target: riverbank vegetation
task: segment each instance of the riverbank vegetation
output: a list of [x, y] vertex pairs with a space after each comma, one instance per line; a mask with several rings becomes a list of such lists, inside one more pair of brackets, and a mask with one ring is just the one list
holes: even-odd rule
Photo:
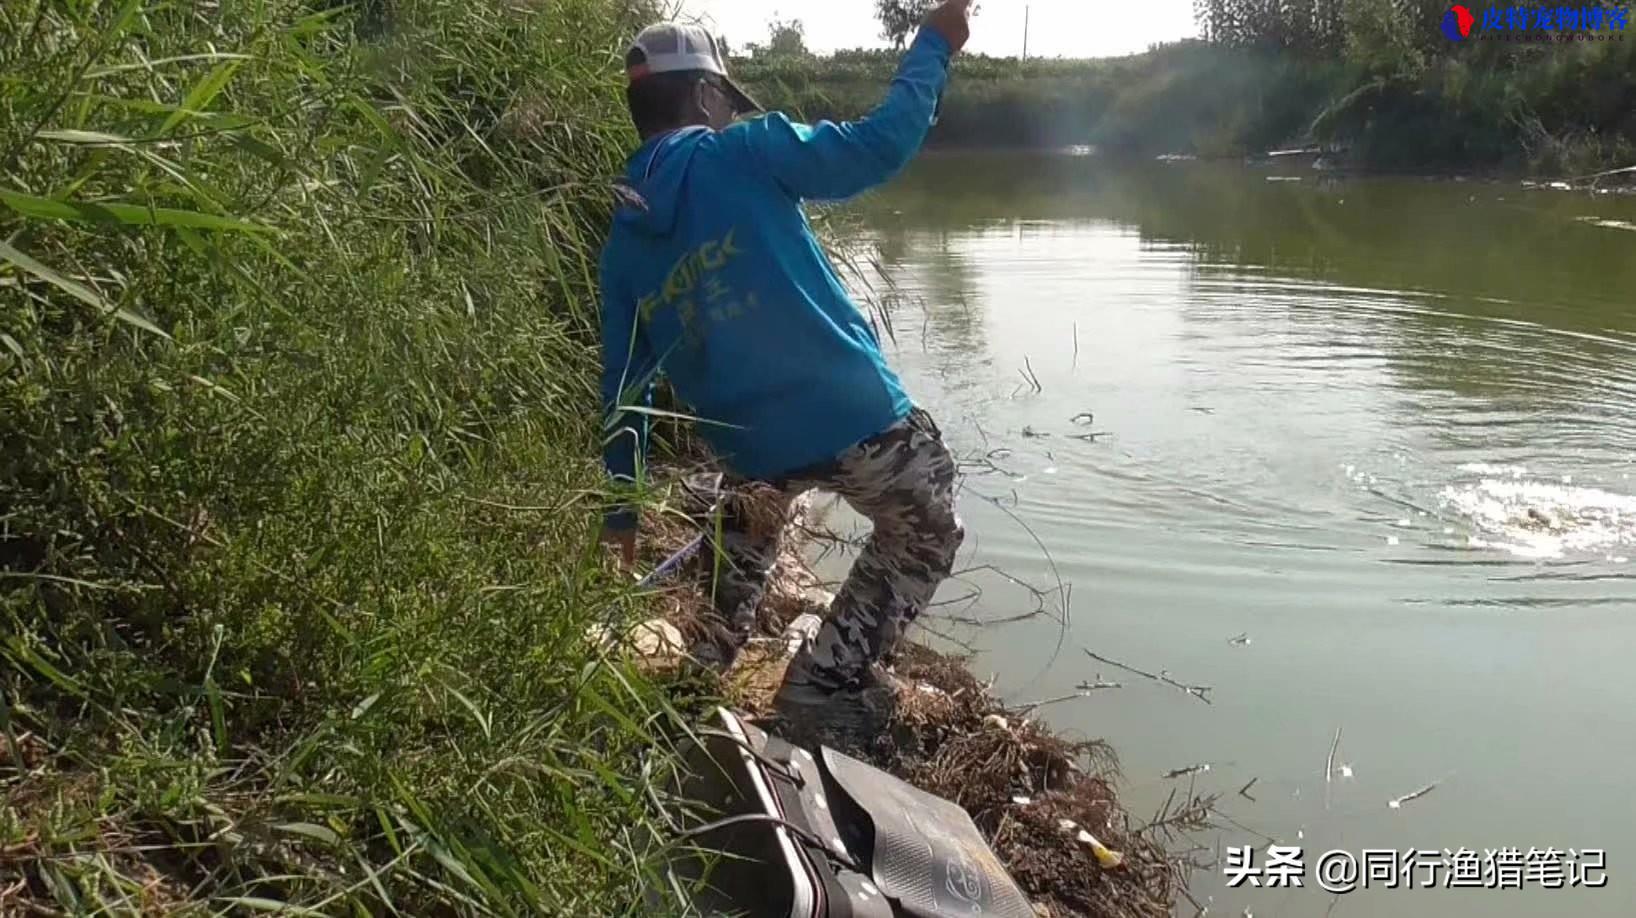
[[[1449, 4], [1424, 0], [1303, 0], [1299, 2], [1200, 0], [1197, 10], [1203, 38], [1164, 45], [1130, 57], [1090, 61], [1036, 60], [964, 56], [957, 61], [932, 144], [968, 147], [1061, 147], [1086, 145], [1114, 155], [1240, 157], [1287, 146], [1319, 145], [1347, 151], [1346, 161], [1366, 168], [1424, 171], [1517, 170], [1573, 175], [1636, 162], [1636, 41], [1629, 26], [1588, 31], [1484, 30], [1479, 22], [1464, 41], [1450, 41], [1439, 27]], [[897, 63], [895, 51], [845, 51], [829, 56], [764, 53], [739, 61], [739, 72], [766, 105], [794, 110], [809, 118], [854, 116], [874, 105]], [[1598, 3], [1596, 10], [1624, 9], [1622, 4]]]
[[631, 667], [586, 646], [586, 627], [629, 608], [628, 587], [597, 549], [596, 259], [629, 133], [620, 92], [619, 49], [649, 12], [616, 0], [206, 4], [165, 0], [26, 1], [0, 9], [0, 465], [0, 913], [625, 914], [640, 902], [654, 816], [642, 791], [642, 758], [660, 747], [670, 701]]
[[[595, 541], [601, 514], [597, 394], [597, 257], [631, 135], [620, 92], [622, 43], [655, 12], [639, 0], [512, 2], [275, 0], [221, 5], [163, 0], [26, 1], [0, 10], [0, 621], [0, 914], [615, 915], [668, 910], [655, 866], [672, 831], [663, 810], [670, 743], [724, 687], [686, 666], [659, 672], [640, 660], [644, 623], [686, 589], [640, 596]], [[969, 807], [1030, 890], [1065, 914], [1166, 914], [1183, 876], [1159, 844], [1176, 823], [1107, 829], [1129, 849], [1122, 874], [1101, 876], [1094, 849], [1060, 831], [1040, 840], [993, 820], [1014, 778], [1006, 767], [987, 796], [934, 784]], [[1052, 741], [1038, 724], [975, 738], [1019, 755], [1053, 749], [1036, 823], [1059, 811], [1119, 819], [1105, 746]], [[999, 704], [968, 690], [960, 710], [916, 721], [939, 737], [962, 737]], [[656, 491], [645, 562], [685, 538]], [[922, 652], [952, 684], [976, 686], [956, 662]], [[1078, 797], [1063, 798], [1060, 770], [1081, 767]]]

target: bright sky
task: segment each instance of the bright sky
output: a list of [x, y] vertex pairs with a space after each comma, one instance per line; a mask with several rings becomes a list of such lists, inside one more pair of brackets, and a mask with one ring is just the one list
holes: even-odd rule
[[[1104, 57], [1144, 51], [1150, 44], [1196, 36], [1191, 0], [979, 0], [969, 50], [996, 55], [1016, 55], [1022, 49], [1025, 7], [1029, 12], [1029, 56]], [[768, 32], [767, 23], [774, 18], [793, 18], [803, 21], [809, 48], [820, 53], [843, 48], [882, 46], [872, 0], [821, 0], [813, 4], [796, 0], [672, 0], [681, 4], [684, 17], [692, 14], [726, 38], [736, 50], [751, 42], [765, 42]]]

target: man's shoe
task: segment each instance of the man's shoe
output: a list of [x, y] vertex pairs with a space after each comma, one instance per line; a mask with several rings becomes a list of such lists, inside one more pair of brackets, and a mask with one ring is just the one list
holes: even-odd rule
[[783, 723], [788, 740], [801, 745], [827, 745], [843, 751], [867, 748], [890, 721], [897, 708], [898, 680], [882, 668], [873, 666], [859, 684], [843, 687], [831, 687], [812, 677], [798, 654], [773, 700], [773, 709]]

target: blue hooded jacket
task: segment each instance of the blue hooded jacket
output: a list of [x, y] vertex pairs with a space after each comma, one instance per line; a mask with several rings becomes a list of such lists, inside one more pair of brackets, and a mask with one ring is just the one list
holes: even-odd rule
[[[676, 392], [700, 420], [698, 431], [732, 470], [748, 478], [773, 479], [832, 458], [905, 418], [912, 405], [897, 376], [887, 367], [870, 324], [851, 301], [806, 220], [801, 201], [844, 199], [877, 185], [899, 172], [923, 144], [946, 80], [951, 47], [939, 33], [922, 30], [903, 59], [883, 104], [858, 122], [802, 125], [776, 112], [717, 131], [695, 126], [651, 137], [628, 160], [626, 185], [637, 196], [618, 210], [601, 262], [604, 413], [608, 420], [605, 465], [614, 478], [634, 480], [638, 461], [645, 455], [653, 379], [661, 365]], [[633, 514], [616, 511], [607, 521], [614, 530], [635, 526]]]

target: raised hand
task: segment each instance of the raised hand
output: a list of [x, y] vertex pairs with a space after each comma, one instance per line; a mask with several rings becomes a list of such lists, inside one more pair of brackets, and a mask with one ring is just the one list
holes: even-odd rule
[[957, 52], [965, 45], [970, 36], [970, 9], [972, 0], [945, 0], [929, 11], [924, 21], [923, 27], [935, 30], [947, 40], [953, 50]]

